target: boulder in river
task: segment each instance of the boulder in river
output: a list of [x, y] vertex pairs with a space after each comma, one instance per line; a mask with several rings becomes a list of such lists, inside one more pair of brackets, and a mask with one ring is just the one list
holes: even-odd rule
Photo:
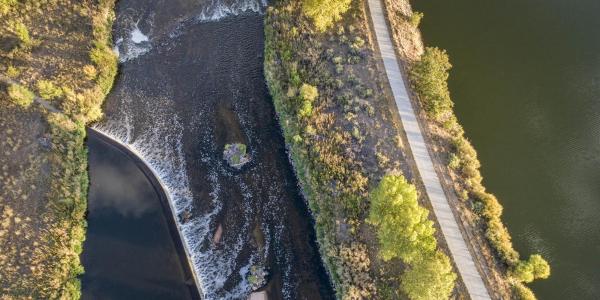
[[245, 144], [237, 143], [232, 144], [226, 144], [224, 149], [223, 156], [224, 160], [233, 168], [240, 169], [244, 165], [250, 161], [250, 159], [246, 152], [247, 148]]

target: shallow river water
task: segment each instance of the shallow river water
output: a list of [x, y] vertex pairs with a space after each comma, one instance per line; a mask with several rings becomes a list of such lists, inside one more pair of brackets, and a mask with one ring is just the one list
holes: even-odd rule
[[[95, 128], [129, 147], [157, 173], [171, 197], [186, 244], [205, 299], [244, 299], [256, 287], [257, 278], [250, 273], [263, 266], [267, 272], [265, 289], [271, 299], [328, 299], [333, 297], [333, 291], [319, 256], [310, 214], [302, 198], [286, 154], [284, 144], [263, 76], [263, 14], [266, 4], [258, 0], [213, 0], [203, 1], [123, 0], [118, 2], [114, 36], [121, 63], [116, 83], [105, 104], [105, 118]], [[246, 145], [252, 161], [239, 170], [229, 167], [222, 157], [225, 144], [238, 142]]]
[[504, 206], [504, 219], [522, 256], [538, 251], [548, 259], [552, 267], [551, 279], [536, 281], [531, 285], [539, 299], [600, 299], [600, 14], [600, 0], [507, 0], [503, 1], [481, 0], [414, 0], [414, 9], [425, 13], [421, 26], [426, 43], [447, 49], [454, 67], [449, 84], [458, 117], [478, 152], [486, 185], [491, 192], [497, 195]]

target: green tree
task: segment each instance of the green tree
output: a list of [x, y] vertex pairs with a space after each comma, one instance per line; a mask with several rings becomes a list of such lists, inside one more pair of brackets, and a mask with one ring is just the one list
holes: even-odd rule
[[417, 300], [429, 300], [448, 299], [451, 293], [454, 288], [454, 284], [457, 276], [452, 270], [452, 266], [448, 257], [440, 251], [436, 251], [435, 254], [415, 262], [412, 267], [401, 276], [401, 286], [404, 292], [408, 295], [410, 299]]
[[413, 84], [418, 92], [428, 114], [437, 120], [441, 120], [441, 116], [450, 115], [453, 102], [451, 101], [447, 83], [451, 66], [448, 56], [445, 51], [434, 47], [427, 47], [420, 60], [416, 62], [410, 73]]
[[36, 96], [24, 86], [17, 84], [11, 84], [8, 88], [8, 92], [9, 96], [14, 103], [21, 106], [26, 108], [30, 106]]
[[544, 279], [550, 277], [550, 266], [539, 254], [535, 254], [531, 255], [527, 261], [520, 261], [514, 268], [511, 273], [513, 277], [522, 282], [529, 283], [536, 279]]
[[415, 261], [420, 257], [434, 251], [436, 247], [436, 241], [433, 235], [435, 231], [433, 224], [428, 218], [428, 210], [418, 205], [416, 188], [402, 176], [386, 175], [372, 192], [370, 196], [371, 204], [368, 221], [376, 227], [380, 246], [379, 253], [384, 261], [398, 257], [408, 263]]
[[303, 10], [307, 16], [312, 19], [317, 30], [324, 31], [336, 22], [340, 20], [342, 16], [350, 7], [351, 0], [303, 0]]

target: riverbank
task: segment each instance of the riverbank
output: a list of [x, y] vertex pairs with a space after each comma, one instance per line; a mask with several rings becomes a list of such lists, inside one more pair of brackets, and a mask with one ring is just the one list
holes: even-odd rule
[[[410, 77], [412, 92], [410, 96], [414, 107], [419, 107], [419, 118], [423, 128], [427, 133], [430, 143], [429, 147], [435, 161], [437, 172], [443, 180], [445, 192], [450, 198], [456, 212], [460, 217], [462, 230], [470, 242], [470, 247], [481, 267], [480, 272], [494, 292], [494, 298], [512, 298], [531, 299], [535, 296], [523, 283], [529, 282], [536, 278], [547, 278], [550, 273], [549, 265], [539, 256], [533, 255], [527, 260], [520, 259], [519, 254], [512, 246], [510, 235], [501, 220], [502, 207], [496, 198], [485, 191], [479, 170], [480, 166], [477, 156], [452, 110], [452, 104], [446, 82], [450, 66], [446, 53], [436, 48], [424, 48], [418, 27], [422, 14], [413, 12], [407, 0], [385, 0], [389, 22], [392, 26], [397, 55], [401, 59], [405, 76]], [[523, 270], [539, 268], [538, 274], [523, 274]]]
[[[0, 245], [3, 253], [0, 257], [0, 294], [10, 297], [51, 299], [56, 298], [76, 299], [80, 297], [80, 285], [78, 277], [83, 271], [79, 258], [85, 237], [88, 175], [86, 149], [84, 144], [86, 124], [101, 116], [100, 106], [111, 85], [116, 72], [116, 60], [111, 50], [110, 28], [113, 16], [113, 1], [62, 2], [52, 1], [48, 3], [5, 1], [0, 6], [0, 59], [1, 71], [11, 82], [4, 81], [0, 84], [2, 152], [0, 158], [3, 168], [2, 179], [2, 229], [0, 233]], [[55, 112], [33, 102], [35, 97], [41, 97], [59, 109]]]
[[[309, 1], [298, 3], [280, 1], [267, 11], [266, 22], [265, 72], [269, 87], [297, 176], [316, 221], [317, 232], [321, 253], [336, 288], [338, 298], [349, 299], [369, 298], [422, 297], [447, 298], [452, 294], [458, 297], [465, 294], [462, 281], [455, 285], [456, 275], [447, 255], [448, 249], [439, 231], [439, 226], [425, 208], [431, 208], [413, 162], [408, 155], [406, 137], [399, 121], [382, 63], [377, 56], [365, 1], [338, 1], [336, 5], [326, 7], [325, 2]], [[319, 16], [331, 14], [337, 9], [343, 12], [333, 22]], [[406, 205], [412, 208], [395, 210]], [[399, 223], [391, 220], [408, 220]], [[309, 17], [312, 10], [314, 17]]]

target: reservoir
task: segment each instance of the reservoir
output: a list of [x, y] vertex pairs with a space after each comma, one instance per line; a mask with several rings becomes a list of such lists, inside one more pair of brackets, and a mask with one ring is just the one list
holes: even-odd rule
[[600, 292], [600, 42], [598, 31], [600, 24], [600, 0], [507, 0], [503, 1], [481, 0], [413, 1], [414, 9], [425, 13], [421, 26], [426, 45], [447, 48], [453, 67], [449, 83], [458, 118], [478, 152], [485, 184], [489, 191], [497, 195], [504, 207], [503, 219], [512, 235], [515, 247], [525, 259], [532, 253], [541, 253], [551, 263], [552, 273], [550, 279], [537, 281], [530, 285], [539, 299], [597, 299]]

